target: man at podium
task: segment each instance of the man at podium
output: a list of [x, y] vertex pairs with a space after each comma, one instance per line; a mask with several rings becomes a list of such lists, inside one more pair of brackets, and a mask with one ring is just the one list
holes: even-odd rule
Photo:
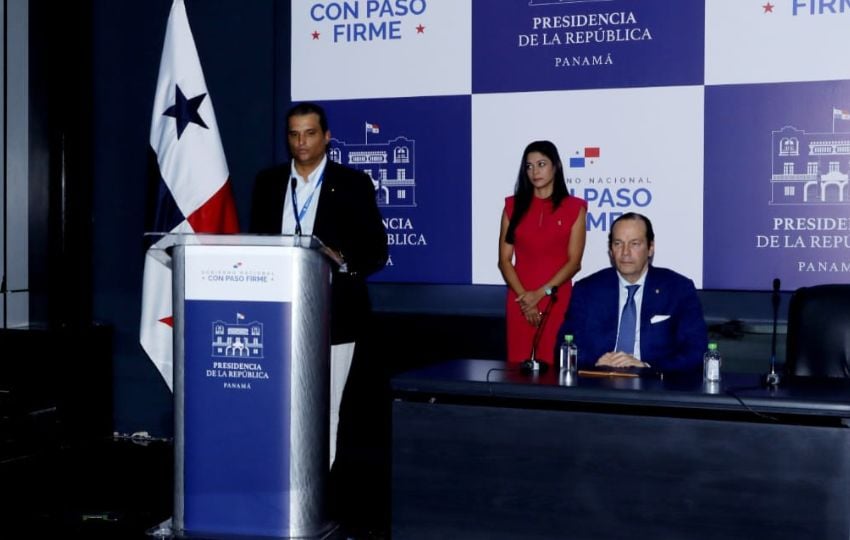
[[334, 261], [331, 297], [331, 393], [330, 462], [334, 461], [336, 449], [336, 435], [342, 394], [355, 353], [355, 344], [367, 327], [371, 310], [366, 281], [368, 276], [384, 267], [388, 256], [386, 232], [377, 206], [374, 188], [368, 175], [337, 163], [328, 158], [327, 149], [331, 136], [324, 108], [312, 103], [301, 103], [292, 107], [287, 114], [287, 136], [291, 161], [260, 172], [256, 178], [253, 195], [250, 230], [255, 233], [314, 235], [326, 246], [325, 253]]

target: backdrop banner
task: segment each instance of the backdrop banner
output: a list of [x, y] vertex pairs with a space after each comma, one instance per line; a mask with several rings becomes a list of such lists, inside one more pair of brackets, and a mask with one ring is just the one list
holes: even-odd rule
[[850, 47], [850, 3], [807, 0], [513, 0], [495, 3], [491, 0], [320, 0], [292, 3], [292, 95], [278, 96], [280, 102], [312, 100], [327, 106], [333, 137], [331, 158], [370, 174], [391, 240], [388, 268], [372, 277], [378, 281], [431, 283], [502, 284], [497, 262], [499, 224], [506, 196], [512, 195], [524, 147], [533, 140], [549, 139], [559, 147], [570, 192], [588, 201], [587, 242], [581, 277], [608, 265], [607, 238], [612, 220], [626, 211], [642, 212], [652, 219], [657, 232], [655, 265], [675, 268], [706, 289], [766, 290], [779, 277], [784, 290], [826, 282], [850, 282], [850, 64], [839, 56]]

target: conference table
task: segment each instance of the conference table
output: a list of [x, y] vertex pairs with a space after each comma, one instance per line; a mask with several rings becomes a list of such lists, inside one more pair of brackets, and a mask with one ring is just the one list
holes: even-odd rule
[[775, 389], [762, 386], [760, 375], [725, 373], [719, 386], [702, 383], [701, 374], [632, 376], [628, 373], [591, 373], [568, 378], [557, 371], [532, 375], [509, 367], [502, 361], [462, 358], [400, 374], [392, 379], [392, 538], [420, 538], [727, 539], [850, 539], [850, 379], [784, 379]]

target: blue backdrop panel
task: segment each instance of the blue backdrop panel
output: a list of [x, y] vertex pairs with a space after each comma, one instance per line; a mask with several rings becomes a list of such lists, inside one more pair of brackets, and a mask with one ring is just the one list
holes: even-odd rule
[[[286, 533], [289, 520], [289, 440], [290, 430], [289, 391], [290, 351], [291, 315], [291, 303], [215, 301], [186, 301], [185, 306], [185, 463], [185, 525], [187, 530], [252, 535], [278, 536]], [[228, 348], [217, 345], [231, 336], [241, 336], [230, 340]]]
[[846, 281], [850, 265], [850, 189], [848, 182], [850, 166], [850, 81], [795, 83], [707, 87], [705, 103], [705, 175], [704, 284], [705, 288], [769, 289], [774, 277], [781, 277], [783, 290], [826, 282]]
[[690, 85], [703, 84], [705, 6], [701, 0], [659, 0], [587, 2], [540, 0], [497, 2], [490, 0], [475, 0], [473, 4], [472, 81], [473, 93], [623, 87]]
[[372, 179], [388, 235], [390, 259], [385, 269], [373, 277], [382, 281], [448, 283], [469, 283], [471, 279], [471, 218], [469, 210], [471, 205], [471, 135], [471, 96], [457, 96], [338, 101], [322, 103], [328, 113], [332, 136], [331, 158], [368, 173]]

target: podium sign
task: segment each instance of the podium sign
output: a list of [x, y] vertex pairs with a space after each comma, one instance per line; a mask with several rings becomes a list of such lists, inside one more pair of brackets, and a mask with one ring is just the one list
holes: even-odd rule
[[322, 534], [329, 526], [325, 518], [325, 489], [328, 467], [328, 387], [329, 355], [328, 314], [330, 273], [323, 256], [314, 249], [293, 246], [291, 237], [239, 236], [184, 237], [174, 247], [175, 423], [175, 494], [174, 529], [185, 533], [281, 537], [310, 537]]

